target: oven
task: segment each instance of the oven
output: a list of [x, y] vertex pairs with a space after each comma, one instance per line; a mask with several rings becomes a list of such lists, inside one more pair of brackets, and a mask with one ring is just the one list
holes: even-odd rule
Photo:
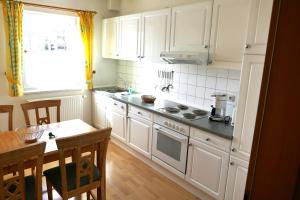
[[152, 155], [161, 161], [174, 168], [184, 174], [186, 170], [186, 164], [188, 145], [188, 136], [184, 135], [179, 132], [171, 129], [175, 128], [182, 131], [185, 129], [179, 126], [167, 121], [162, 121], [158, 121], [168, 125], [168, 128], [164, 126], [157, 124], [156, 123], [153, 127], [152, 150]]

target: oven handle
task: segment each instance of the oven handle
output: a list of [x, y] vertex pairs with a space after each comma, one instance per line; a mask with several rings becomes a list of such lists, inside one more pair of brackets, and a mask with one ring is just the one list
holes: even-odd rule
[[156, 131], [168, 136], [174, 139], [175, 140], [179, 141], [180, 142], [184, 142], [188, 140], [189, 139], [185, 136], [179, 136], [169, 132], [163, 131], [160, 127], [154, 126], [154, 127]]

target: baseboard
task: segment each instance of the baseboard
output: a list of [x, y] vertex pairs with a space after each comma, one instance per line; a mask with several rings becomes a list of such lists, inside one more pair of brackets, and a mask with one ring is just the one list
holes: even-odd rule
[[115, 138], [111, 137], [111, 142], [112, 142], [120, 147], [125, 150], [132, 155], [142, 161], [149, 166], [158, 172], [162, 175], [166, 177], [170, 180], [172, 181], [186, 190], [202, 200], [215, 200], [215, 199], [198, 189], [184, 180], [183, 178], [176, 175], [154, 162], [150, 159], [137, 152], [129, 147], [129, 146]]

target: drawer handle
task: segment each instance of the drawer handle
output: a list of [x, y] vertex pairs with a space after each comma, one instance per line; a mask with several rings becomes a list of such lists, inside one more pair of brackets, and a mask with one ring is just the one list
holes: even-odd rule
[[230, 165], [233, 166], [234, 164], [234, 162], [230, 162]]
[[232, 148], [232, 152], [236, 152], [236, 148]]
[[119, 104], [115, 103], [113, 104], [116, 106]]
[[142, 115], [142, 113], [140, 112], [137, 113], [140, 115]]
[[206, 138], [206, 141], [210, 141], [210, 138]]
[[121, 106], [121, 109], [124, 109], [124, 106]]

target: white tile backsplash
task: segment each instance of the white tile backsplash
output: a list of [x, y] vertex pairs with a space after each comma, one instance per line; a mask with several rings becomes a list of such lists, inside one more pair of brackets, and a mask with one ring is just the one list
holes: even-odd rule
[[[154, 94], [165, 98], [182, 103], [205, 109], [210, 110], [210, 106], [214, 104], [213, 98], [211, 94], [217, 91], [235, 95], [237, 96], [239, 92], [240, 76], [240, 71], [222, 69], [218, 69], [197, 65], [178, 64], [172, 65], [157, 63], [146, 63], [126, 61], [119, 61], [118, 72], [118, 77], [120, 77], [126, 81], [128, 86], [135, 88], [138, 92], [145, 93], [156, 93]], [[160, 91], [161, 87], [167, 86], [168, 82], [158, 79], [158, 70], [174, 71], [173, 87], [168, 94]], [[235, 103], [230, 103], [227, 114], [231, 115], [231, 110]], [[117, 81], [119, 86], [124, 87], [124, 83], [121, 79]]]

